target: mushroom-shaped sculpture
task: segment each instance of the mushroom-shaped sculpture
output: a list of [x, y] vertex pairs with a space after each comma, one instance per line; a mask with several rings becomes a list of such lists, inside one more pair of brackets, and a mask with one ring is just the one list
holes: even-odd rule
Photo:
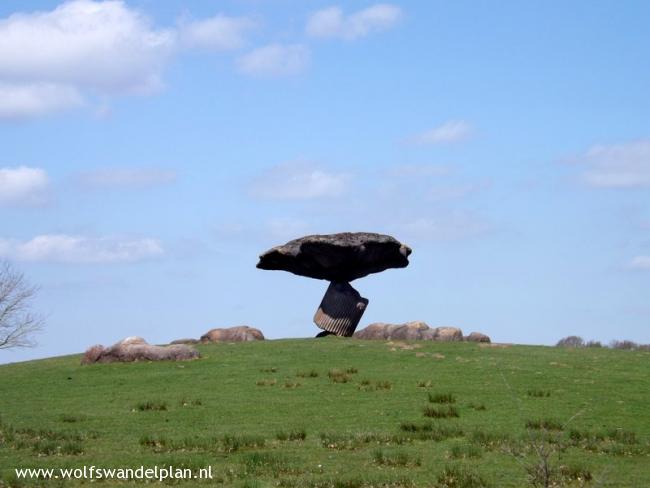
[[411, 249], [390, 236], [373, 233], [340, 233], [328, 235], [314, 235], [302, 237], [271, 249], [261, 255], [256, 268], [268, 270], [283, 270], [299, 275], [317, 279], [329, 280], [330, 284], [314, 317], [315, 324], [325, 331], [318, 336], [330, 333], [342, 336], [352, 336], [368, 304], [368, 300], [362, 296], [348, 283], [356, 279], [391, 268], [402, 268], [407, 266]]

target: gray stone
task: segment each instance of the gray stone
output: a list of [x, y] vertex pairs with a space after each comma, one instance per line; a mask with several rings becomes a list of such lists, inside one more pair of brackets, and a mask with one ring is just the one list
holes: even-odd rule
[[200, 341], [204, 343], [209, 342], [243, 342], [261, 340], [265, 340], [263, 333], [258, 329], [247, 326], [234, 326], [236, 327], [224, 328], [218, 328], [212, 329], [201, 336]]
[[360, 232], [362, 233], [343, 233], [327, 235], [312, 235], [293, 240], [283, 245], [272, 248], [261, 255], [256, 268], [267, 270], [284, 270], [298, 275], [337, 282], [349, 282], [359, 278], [391, 268], [403, 268], [409, 264], [408, 257], [412, 252], [410, 248], [388, 235]]

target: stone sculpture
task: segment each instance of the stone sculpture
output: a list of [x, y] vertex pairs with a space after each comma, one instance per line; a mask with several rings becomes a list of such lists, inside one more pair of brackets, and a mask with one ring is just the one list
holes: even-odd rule
[[391, 268], [404, 268], [409, 264], [408, 257], [412, 252], [410, 248], [388, 235], [360, 232], [305, 236], [269, 250], [260, 256], [257, 268], [267, 270], [283, 270], [302, 276], [330, 281], [330, 284], [314, 317], [315, 324], [324, 331], [319, 336], [331, 334], [342, 336], [352, 336], [368, 304], [368, 300], [364, 298], [348, 283], [356, 279]]

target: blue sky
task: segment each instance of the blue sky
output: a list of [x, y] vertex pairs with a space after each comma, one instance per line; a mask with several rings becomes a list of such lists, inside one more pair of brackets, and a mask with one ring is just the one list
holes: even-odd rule
[[569, 333], [603, 341], [620, 338], [650, 343], [650, 76], [647, 2], [391, 2], [187, 1], [69, 2], [4, 0], [0, 10], [0, 252], [41, 289], [34, 307], [48, 319], [37, 348], [0, 352], [0, 363], [81, 351], [93, 343], [109, 344], [133, 334], [159, 344], [180, 337], [197, 337], [211, 328], [245, 324], [261, 328], [269, 338], [313, 336], [318, 330], [310, 321], [327, 284], [285, 273], [256, 270], [258, 253], [302, 234], [362, 230], [389, 233], [413, 247], [410, 267], [362, 278], [353, 285], [371, 301], [362, 323], [420, 321], [487, 333], [494, 341], [551, 344]]

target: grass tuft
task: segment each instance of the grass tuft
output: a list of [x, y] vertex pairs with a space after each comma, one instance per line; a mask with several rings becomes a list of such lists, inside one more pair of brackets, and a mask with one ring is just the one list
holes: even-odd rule
[[453, 444], [449, 452], [449, 457], [453, 459], [474, 459], [482, 457], [483, 451], [477, 446], [473, 444]]
[[423, 415], [426, 417], [439, 419], [448, 418], [459, 418], [459, 413], [457, 408], [451, 405], [444, 407], [438, 407], [428, 406], [423, 409]]
[[315, 378], [319, 376], [319, 372], [314, 369], [307, 371], [298, 371], [296, 374], [297, 377], [306, 378]]
[[413, 456], [405, 452], [388, 453], [381, 449], [377, 449], [372, 452], [372, 457], [374, 462], [379, 465], [395, 467], [415, 467], [421, 465], [421, 460], [419, 457]]
[[487, 482], [476, 472], [462, 465], [454, 465], [452, 466], [447, 466], [437, 478], [436, 488], [485, 488], [489, 486]]
[[547, 390], [534, 389], [529, 389], [527, 392], [528, 397], [539, 398], [551, 397], [551, 392]]
[[280, 431], [276, 433], [276, 439], [280, 441], [304, 441], [307, 435], [305, 429], [296, 429], [288, 432], [284, 431]]
[[135, 410], [143, 412], [144, 411], [166, 411], [168, 406], [167, 402], [163, 401], [155, 401], [149, 400], [147, 401], [140, 402], [135, 406]]
[[564, 429], [563, 425], [559, 421], [552, 419], [535, 419], [526, 421], [526, 428], [532, 430], [562, 431]]
[[455, 396], [450, 393], [438, 393], [434, 394], [429, 392], [428, 397], [429, 403], [444, 404], [452, 404], [457, 402]]

